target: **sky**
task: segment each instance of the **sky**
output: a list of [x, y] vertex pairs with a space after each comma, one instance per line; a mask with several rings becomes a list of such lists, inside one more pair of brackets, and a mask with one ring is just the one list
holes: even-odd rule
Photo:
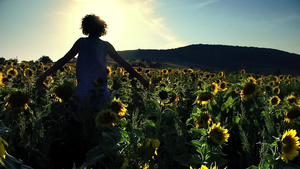
[[88, 14], [94, 14], [99, 16], [108, 24], [107, 35], [100, 38], [109, 42], [119, 51], [141, 49], [170, 49], [195, 44], [217, 44], [239, 46], [247, 46], [269, 48], [300, 54], [300, 0], [294, 0], [0, 0], [0, 57], [7, 59], [17, 59], [21, 61], [37, 60], [43, 56], [49, 56], [54, 62], [64, 56], [78, 38], [85, 37], [80, 28], [82, 18]]

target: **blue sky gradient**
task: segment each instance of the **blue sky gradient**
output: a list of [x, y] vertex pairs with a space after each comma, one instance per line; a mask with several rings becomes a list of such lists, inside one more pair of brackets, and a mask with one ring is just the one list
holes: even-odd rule
[[146, 49], [166, 49], [179, 47], [191, 44], [218, 44], [240, 46], [251, 46], [277, 49], [293, 53], [300, 54], [300, 0], [249, 0], [245, 1], [237, 0], [117, 0], [53, 0], [49, 1], [25, 0], [0, 0], [0, 57], [22, 60], [36, 60], [44, 55], [49, 56], [55, 61], [62, 57], [79, 37], [83, 37], [80, 28], [81, 19], [84, 15], [92, 13], [98, 15], [108, 23], [108, 34], [102, 38], [112, 43], [117, 50]]

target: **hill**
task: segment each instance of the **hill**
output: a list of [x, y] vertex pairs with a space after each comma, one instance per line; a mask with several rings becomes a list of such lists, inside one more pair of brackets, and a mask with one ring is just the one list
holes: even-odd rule
[[147, 49], [130, 50], [124, 51], [118, 51], [125, 60], [136, 60], [134, 59], [155, 61], [165, 65], [173, 66], [188, 67], [203, 69], [208, 69], [237, 71], [244, 69], [250, 72], [266, 74], [275, 73], [275, 72], [285, 74], [300, 74], [300, 55], [274, 49], [265, 48], [249, 47], [218, 45], [195, 44], [183, 47], [163, 50]]

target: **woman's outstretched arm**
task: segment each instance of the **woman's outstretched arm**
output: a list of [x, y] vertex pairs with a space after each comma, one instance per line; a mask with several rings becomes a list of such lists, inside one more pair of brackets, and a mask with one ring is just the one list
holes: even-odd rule
[[108, 55], [116, 62], [121, 66], [132, 76], [137, 78], [142, 84], [145, 88], [148, 88], [149, 84], [149, 82], [143, 78], [140, 74], [135, 71], [133, 67], [120, 56], [113, 46], [109, 43], [108, 44]]
[[73, 58], [76, 56], [80, 49], [80, 47], [79, 40], [77, 40], [72, 47], [65, 55], [65, 56], [60, 59], [49, 69], [45, 72], [37, 79], [36, 83], [36, 87], [40, 87], [44, 84], [43, 83], [47, 76], [48, 76], [54, 73], [55, 72], [68, 62]]

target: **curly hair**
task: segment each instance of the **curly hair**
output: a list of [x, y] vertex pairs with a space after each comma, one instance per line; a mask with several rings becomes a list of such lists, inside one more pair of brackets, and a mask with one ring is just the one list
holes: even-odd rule
[[100, 37], [106, 34], [107, 32], [107, 25], [105, 21], [101, 19], [100, 18], [100, 17], [93, 14], [89, 14], [91, 15], [87, 15], [83, 18], [82, 19], [81, 30], [82, 28], [82, 33], [85, 35], [97, 36]]

